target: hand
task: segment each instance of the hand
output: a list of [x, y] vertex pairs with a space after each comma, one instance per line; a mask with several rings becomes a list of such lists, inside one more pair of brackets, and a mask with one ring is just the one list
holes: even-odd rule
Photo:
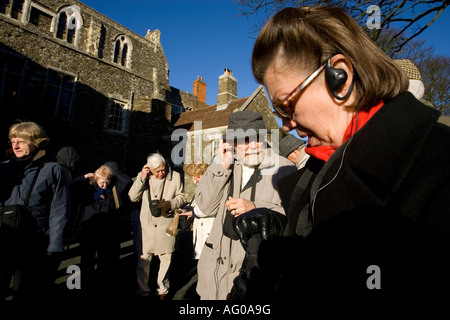
[[253, 202], [250, 201], [242, 198], [233, 198], [230, 196], [226, 202], [225, 205], [232, 215], [236, 217], [249, 211], [256, 208]]
[[141, 172], [141, 179], [143, 180], [147, 180], [151, 175], [150, 167], [146, 164], [145, 164], [142, 169]]
[[188, 211], [182, 210], [182, 213], [180, 213], [180, 216], [187, 216], [188, 218], [192, 217], [192, 211]]
[[88, 173], [84, 175], [84, 177], [85, 179], [94, 178], [94, 173]]
[[157, 206], [157, 208], [161, 210], [161, 215], [165, 217], [166, 217], [171, 209], [171, 205], [170, 201], [165, 201], [163, 198], [162, 200]]
[[233, 155], [233, 151], [234, 147], [230, 144], [221, 140], [219, 144], [219, 148], [218, 153], [220, 157], [221, 161], [222, 167], [226, 170], [230, 169], [231, 165], [233, 162], [234, 157]]

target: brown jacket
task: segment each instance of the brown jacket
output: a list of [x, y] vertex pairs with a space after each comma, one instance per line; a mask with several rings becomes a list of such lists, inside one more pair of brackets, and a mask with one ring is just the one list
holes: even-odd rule
[[[129, 196], [132, 202], [137, 202], [142, 200], [140, 215], [140, 222], [141, 226], [138, 230], [138, 234], [137, 249], [140, 255], [152, 253], [156, 255], [167, 253], [172, 253], [174, 250], [176, 236], [169, 236], [166, 232], [167, 228], [171, 225], [173, 218], [159, 217], [152, 216], [149, 205], [149, 180], [141, 181], [141, 173], [139, 173], [129, 192]], [[169, 171], [167, 175], [162, 198], [171, 202], [171, 210], [179, 208], [185, 204], [186, 200], [179, 172]]]
[[[230, 182], [229, 176], [233, 173], [235, 181], [241, 181], [242, 167], [236, 163], [233, 170], [224, 170], [220, 164], [211, 164], [197, 186], [195, 198], [197, 205], [203, 213], [209, 216], [216, 216], [211, 232], [206, 242], [198, 263], [198, 278], [197, 291], [202, 299], [210, 300], [217, 299], [224, 300], [233, 286], [233, 280], [238, 274], [245, 256], [245, 252], [239, 240], [233, 240], [223, 235], [223, 223], [226, 211], [225, 203], [229, 192]], [[281, 178], [295, 171], [296, 167], [287, 159], [276, 155], [266, 156], [260, 166], [260, 173], [258, 177], [254, 204], [258, 208], [264, 207], [285, 214], [278, 192], [277, 181]], [[239, 196], [240, 183], [234, 183], [233, 197], [250, 200], [251, 194], [251, 188], [244, 187]]]

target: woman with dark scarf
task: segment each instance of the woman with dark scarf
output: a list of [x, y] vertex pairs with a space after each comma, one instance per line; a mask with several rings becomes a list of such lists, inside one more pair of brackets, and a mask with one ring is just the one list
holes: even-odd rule
[[[11, 126], [9, 130], [9, 140], [11, 147], [8, 153], [10, 159], [0, 164], [0, 203], [2, 214], [2, 222], [0, 226], [0, 300], [8, 296], [11, 279], [13, 278], [13, 299], [45, 299], [50, 292], [60, 260], [60, 254], [63, 250], [63, 237], [69, 211], [69, 188], [65, 173], [60, 165], [50, 159], [46, 154], [45, 148], [49, 141], [43, 129], [34, 122], [21, 122]], [[13, 228], [7, 214], [14, 214], [11, 208], [19, 206], [27, 210], [21, 210], [29, 219], [29, 228], [21, 232]]]
[[[123, 194], [127, 194], [127, 184], [115, 178], [114, 174], [110, 167], [102, 165], [93, 173], [89, 173], [76, 179], [72, 185], [76, 202], [82, 215], [81, 223], [80, 236], [82, 283], [81, 289], [88, 294], [92, 294], [92, 290], [108, 293], [112, 292], [113, 279], [114, 273], [118, 264], [120, 252], [120, 211], [123, 206]], [[94, 270], [97, 263], [97, 271]]]

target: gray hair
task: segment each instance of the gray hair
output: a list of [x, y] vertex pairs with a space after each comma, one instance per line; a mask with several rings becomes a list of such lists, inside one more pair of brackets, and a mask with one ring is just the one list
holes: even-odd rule
[[153, 170], [157, 168], [162, 164], [165, 166], [166, 162], [164, 158], [161, 154], [157, 153], [153, 153], [148, 156], [147, 161], [148, 166]]

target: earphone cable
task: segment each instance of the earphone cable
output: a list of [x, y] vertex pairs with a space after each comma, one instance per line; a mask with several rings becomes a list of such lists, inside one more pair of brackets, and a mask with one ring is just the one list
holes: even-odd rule
[[356, 112], [355, 127], [353, 132], [349, 140], [342, 153], [342, 155], [338, 170], [331, 180], [321, 187], [315, 194], [312, 200], [311, 205], [311, 214], [312, 226], [314, 229], [314, 215], [315, 217], [314, 209], [315, 203], [317, 196], [320, 192], [331, 184], [337, 177], [341, 170], [347, 149], [348, 147], [351, 143], [355, 134], [357, 131], [358, 126], [359, 104], [359, 100], [356, 108]]

